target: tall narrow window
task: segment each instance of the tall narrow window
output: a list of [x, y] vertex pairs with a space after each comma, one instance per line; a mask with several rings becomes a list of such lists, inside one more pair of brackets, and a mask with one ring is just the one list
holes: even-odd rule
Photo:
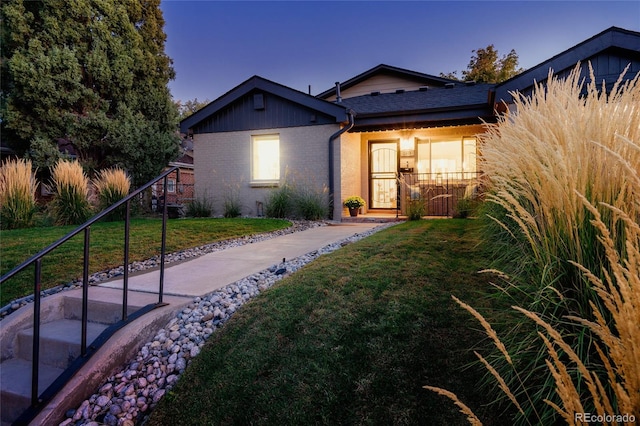
[[477, 159], [476, 155], [477, 149], [476, 137], [463, 137], [463, 171], [468, 172], [477, 172]]
[[167, 179], [167, 192], [171, 193], [175, 193], [176, 187], [176, 180], [174, 179]]
[[280, 162], [279, 139], [279, 135], [261, 135], [257, 136], [252, 136], [252, 140], [251, 153], [252, 157], [251, 172], [251, 178], [253, 182], [275, 183], [279, 181], [280, 177]]
[[417, 173], [430, 173], [431, 169], [431, 153], [430, 155], [431, 147], [430, 142], [422, 140], [418, 142], [418, 147], [417, 152], [418, 156], [417, 161]]

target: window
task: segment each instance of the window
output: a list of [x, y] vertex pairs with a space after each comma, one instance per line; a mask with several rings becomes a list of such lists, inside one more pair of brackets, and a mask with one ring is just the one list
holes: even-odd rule
[[476, 137], [464, 137], [457, 140], [422, 140], [418, 141], [417, 164], [417, 173], [441, 173], [464, 172], [476, 172]]
[[463, 140], [463, 172], [477, 172], [476, 141], [476, 137], [464, 137]]
[[174, 179], [167, 179], [167, 192], [170, 193], [175, 193], [176, 187], [176, 180]]
[[443, 173], [460, 171], [461, 165], [461, 159], [462, 155], [461, 150], [461, 143], [458, 141], [444, 141], [440, 142], [431, 142], [431, 171], [435, 173]]
[[252, 136], [251, 153], [251, 180], [255, 183], [277, 183], [280, 178], [280, 162], [279, 139], [279, 135], [262, 135], [258, 136]]

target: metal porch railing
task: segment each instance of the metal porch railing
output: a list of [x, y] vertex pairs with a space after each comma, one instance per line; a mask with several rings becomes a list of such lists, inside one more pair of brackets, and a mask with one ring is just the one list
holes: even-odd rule
[[400, 199], [404, 201], [400, 207], [404, 210], [409, 202], [423, 202], [426, 209], [426, 215], [433, 216], [451, 216], [456, 213], [461, 200], [477, 200], [480, 194], [481, 172], [448, 172], [446, 173], [401, 173], [399, 177], [399, 189]]
[[[14, 268], [0, 278], [0, 286], [22, 271], [32, 266], [34, 267], [33, 308], [33, 341], [31, 391], [31, 407], [15, 422], [21, 424], [27, 424], [46, 404], [111, 336], [117, 331], [140, 316], [156, 308], [166, 305], [163, 301], [165, 250], [166, 246], [166, 227], [168, 215], [167, 202], [163, 205], [158, 302], [150, 304], [129, 315], [127, 311], [128, 304], [127, 300], [129, 271], [129, 249], [131, 201], [158, 181], [162, 180], [166, 198], [167, 182], [167, 176], [175, 171], [179, 182], [179, 167], [172, 167], [163, 173], [118, 202], [99, 213], [79, 227]], [[62, 374], [47, 389], [40, 393], [38, 387], [40, 353], [39, 348], [41, 317], [41, 273], [42, 259], [47, 255], [81, 232], [84, 232], [82, 293], [81, 344], [81, 353]], [[87, 341], [88, 302], [90, 239], [91, 224], [92, 225], [123, 205], [126, 209], [124, 228], [123, 262], [124, 266], [123, 282], [122, 311], [121, 320], [107, 328], [88, 346]]]

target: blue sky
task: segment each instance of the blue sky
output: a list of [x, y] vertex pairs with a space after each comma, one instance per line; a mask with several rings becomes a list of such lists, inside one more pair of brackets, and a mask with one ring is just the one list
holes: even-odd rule
[[440, 73], [466, 69], [473, 50], [493, 44], [502, 56], [514, 48], [519, 56], [521, 67], [529, 68], [612, 26], [640, 32], [640, 1], [341, 1], [222, 1], [162, 0], [161, 5], [165, 20], [166, 52], [173, 60], [177, 76], [169, 85], [175, 100], [213, 100], [253, 75], [258, 75], [307, 93], [309, 84], [314, 95], [332, 87], [336, 81], [344, 81], [381, 63], [435, 75]]

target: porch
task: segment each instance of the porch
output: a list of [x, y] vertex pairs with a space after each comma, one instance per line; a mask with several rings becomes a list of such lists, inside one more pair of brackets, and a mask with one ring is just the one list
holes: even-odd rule
[[[389, 188], [389, 202], [397, 207], [393, 209], [365, 209], [355, 217], [343, 216], [341, 221], [358, 223], [369, 222], [390, 222], [407, 220], [414, 210], [418, 210], [421, 217], [467, 217], [472, 211], [480, 198], [481, 172], [453, 172], [451, 173], [400, 173], [396, 175], [394, 188]], [[399, 193], [399, 197], [394, 196]]]
[[385, 223], [392, 222], [403, 221], [407, 220], [407, 216], [401, 215], [399, 210], [388, 210], [380, 211], [374, 210], [372, 211], [370, 210], [364, 214], [360, 213], [357, 217], [352, 217], [348, 215], [342, 217], [341, 222], [350, 223]]

